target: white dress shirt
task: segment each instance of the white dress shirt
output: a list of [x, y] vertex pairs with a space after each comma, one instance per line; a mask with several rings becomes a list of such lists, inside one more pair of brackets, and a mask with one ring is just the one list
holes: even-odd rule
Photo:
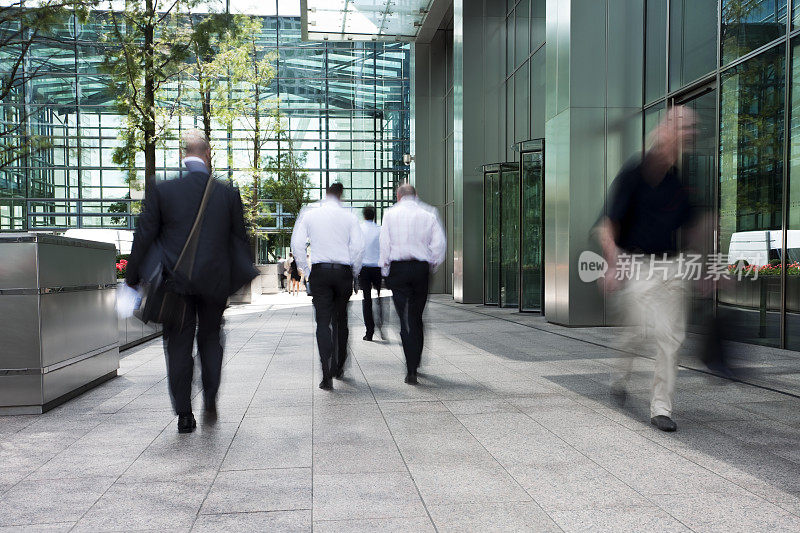
[[363, 260], [363, 266], [378, 267], [380, 259], [380, 238], [381, 228], [373, 221], [364, 221], [359, 224], [364, 237], [365, 249]]
[[322, 263], [334, 263], [352, 266], [354, 275], [360, 271], [364, 249], [364, 240], [356, 216], [348, 209], [344, 208], [338, 200], [333, 197], [328, 197], [321, 201], [303, 208], [294, 227], [291, 240], [292, 251], [299, 268], [307, 272], [306, 244], [309, 243], [309, 255], [311, 264]]
[[380, 264], [384, 276], [388, 276], [391, 261], [418, 260], [428, 262], [434, 270], [444, 261], [447, 247], [445, 232], [435, 209], [413, 197], [406, 196], [384, 213], [380, 239]]
[[205, 161], [201, 158], [196, 156], [186, 156], [182, 161], [183, 166], [187, 166], [186, 163], [189, 162], [202, 163], [200, 164], [206, 165]]

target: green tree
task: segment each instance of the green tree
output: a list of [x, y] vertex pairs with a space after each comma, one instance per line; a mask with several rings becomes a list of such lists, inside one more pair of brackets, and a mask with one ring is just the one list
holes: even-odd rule
[[128, 169], [129, 180], [135, 180], [135, 160], [138, 153], [144, 153], [145, 179], [145, 194], [155, 184], [156, 148], [168, 135], [169, 121], [180, 105], [181, 91], [167, 92], [167, 85], [177, 80], [186, 69], [191, 50], [186, 26], [181, 19], [181, 10], [191, 8], [195, 0], [124, 0], [125, 10], [113, 10], [114, 4], [109, 2], [111, 30], [103, 39], [107, 46], [103, 69], [111, 75], [110, 90], [115, 97], [119, 112], [125, 117], [125, 125], [119, 132], [122, 145], [114, 151], [113, 161]]
[[31, 121], [48, 102], [32, 101], [23, 101], [24, 89], [31, 81], [44, 75], [50, 65], [48, 61], [33, 61], [28, 52], [35, 43], [54, 36], [59, 28], [74, 15], [77, 23], [85, 22], [91, 9], [99, 0], [41, 0], [35, 3], [22, 0], [9, 0], [0, 7], [0, 81], [0, 100], [4, 105], [0, 113], [0, 169], [17, 165], [25, 158], [53, 145], [46, 136], [36, 134], [29, 126]]
[[[289, 213], [294, 221], [296, 220], [301, 210], [310, 200], [308, 191], [311, 184], [306, 168], [306, 152], [297, 152], [294, 148], [294, 142], [286, 133], [285, 129], [281, 128], [278, 137], [281, 148], [277, 156], [269, 156], [266, 169], [270, 173], [265, 185], [265, 194], [271, 199], [281, 204], [284, 212]], [[290, 235], [290, 229], [282, 227], [276, 235], [271, 244], [273, 248], [288, 246]]]
[[232, 144], [234, 128], [244, 134], [248, 147], [249, 166], [246, 179], [238, 183], [242, 195], [246, 225], [256, 247], [258, 230], [269, 223], [271, 216], [264, 202], [264, 180], [265, 150], [268, 144], [273, 142], [280, 130], [278, 99], [270, 95], [269, 89], [276, 75], [274, 64], [276, 57], [275, 53], [265, 47], [260, 39], [263, 24], [259, 18], [236, 15], [233, 22], [236, 30], [228, 34], [230, 38], [219, 41], [219, 49], [209, 69], [209, 73], [220, 82], [215, 83], [212, 93], [212, 114], [228, 131], [228, 168], [234, 168]]
[[189, 37], [191, 50], [193, 57], [192, 65], [188, 72], [189, 76], [195, 83], [198, 93], [204, 133], [210, 140], [212, 135], [212, 104], [216, 103], [212, 97], [213, 89], [219, 79], [221, 65], [215, 62], [216, 57], [219, 52], [230, 47], [229, 43], [236, 42], [240, 37], [240, 32], [244, 29], [241, 24], [241, 17], [227, 13], [210, 13], [198, 17], [190, 14], [188, 18], [191, 30]]

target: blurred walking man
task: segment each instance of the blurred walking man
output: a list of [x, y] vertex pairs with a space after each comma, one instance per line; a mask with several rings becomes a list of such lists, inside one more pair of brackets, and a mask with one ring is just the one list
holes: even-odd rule
[[292, 234], [291, 245], [295, 260], [302, 271], [309, 273], [305, 246], [309, 245], [311, 268], [308, 278], [316, 317], [316, 334], [322, 369], [322, 380], [319, 387], [324, 390], [333, 390], [332, 377], [342, 379], [347, 355], [348, 330], [347, 317], [347, 305], [353, 290], [354, 277], [360, 272], [364, 247], [364, 241], [356, 216], [342, 205], [343, 186], [337, 182], [328, 187], [325, 199], [304, 208], [297, 220]]
[[374, 206], [368, 205], [362, 211], [364, 219], [360, 226], [364, 236], [365, 248], [362, 268], [359, 277], [359, 285], [363, 293], [362, 309], [366, 330], [363, 340], [372, 341], [376, 326], [373, 313], [372, 296], [372, 288], [376, 290], [377, 295], [378, 319], [378, 329], [382, 335], [383, 311], [380, 299], [382, 276], [379, 264], [380, 258], [380, 227], [375, 222], [376, 212]]
[[409, 184], [403, 184], [397, 190], [398, 202], [384, 214], [380, 238], [380, 262], [383, 274], [387, 277], [387, 287], [392, 291], [394, 304], [400, 319], [400, 333], [407, 366], [406, 384], [417, 384], [417, 371], [420, 364], [423, 347], [423, 312], [427, 301], [430, 274], [444, 261], [446, 250], [446, 236], [436, 210], [418, 199], [415, 188]]
[[[608, 211], [598, 230], [608, 268], [602, 283], [608, 294], [620, 289], [619, 298], [629, 325], [636, 325], [643, 334], [645, 328], [653, 328], [655, 364], [651, 396], [651, 423], [662, 431], [674, 431], [678, 428], [671, 418], [679, 349], [685, 339], [687, 284], [683, 278], [678, 257], [676, 233], [689, 222], [692, 214], [688, 195], [681, 182], [675, 166], [682, 152], [695, 135], [695, 113], [687, 107], [672, 107], [654, 132], [654, 144], [641, 160], [622, 169], [610, 189]], [[620, 375], [612, 385], [612, 393], [620, 404], [627, 398], [626, 384], [631, 372], [632, 358], [627, 356]], [[621, 275], [622, 255], [627, 259], [639, 258], [641, 264], [626, 275]], [[629, 277], [623, 287], [622, 279]]]
[[[235, 251], [247, 249], [242, 203], [238, 191], [224, 183], [214, 181], [210, 192], [200, 228], [191, 276], [191, 287], [179, 287], [186, 311], [183, 320], [163, 323], [163, 334], [167, 356], [168, 382], [174, 409], [178, 417], [178, 431], [183, 434], [193, 431], [196, 426], [191, 403], [191, 391], [194, 363], [192, 355], [196, 336], [201, 367], [205, 412], [216, 416], [217, 393], [220, 385], [223, 350], [220, 331], [227, 298], [256, 275], [251, 258], [244, 258]], [[161, 182], [147, 192], [142, 213], [139, 218], [127, 270], [126, 283], [134, 287], [148, 274], [142, 271], [146, 256], [149, 263], [155, 253], [167, 272], [172, 272], [184, 248], [196, 219], [210, 175], [211, 152], [208, 140], [202, 132], [194, 130], [184, 134], [181, 140], [182, 170], [177, 178]]]

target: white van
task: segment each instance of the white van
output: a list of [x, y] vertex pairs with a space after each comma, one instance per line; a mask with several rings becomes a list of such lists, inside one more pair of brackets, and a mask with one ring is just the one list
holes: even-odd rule
[[[744, 259], [749, 265], [766, 265], [771, 260], [776, 259], [780, 260], [782, 256], [782, 230], [759, 230], [751, 231], [736, 232], [732, 234], [728, 252], [728, 263], [732, 264]], [[800, 230], [787, 230], [787, 262], [792, 262], [800, 260]]]
[[62, 235], [66, 237], [92, 241], [110, 243], [116, 246], [118, 254], [125, 255], [130, 254], [133, 241], [134, 232], [130, 230], [106, 229], [69, 229]]

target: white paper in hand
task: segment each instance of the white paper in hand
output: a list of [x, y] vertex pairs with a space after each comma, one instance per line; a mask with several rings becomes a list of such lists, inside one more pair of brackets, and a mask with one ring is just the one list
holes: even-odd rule
[[116, 301], [116, 308], [117, 314], [120, 319], [125, 319], [133, 316], [133, 312], [139, 305], [141, 301], [141, 296], [137, 290], [132, 288], [125, 283], [120, 283], [117, 288]]

